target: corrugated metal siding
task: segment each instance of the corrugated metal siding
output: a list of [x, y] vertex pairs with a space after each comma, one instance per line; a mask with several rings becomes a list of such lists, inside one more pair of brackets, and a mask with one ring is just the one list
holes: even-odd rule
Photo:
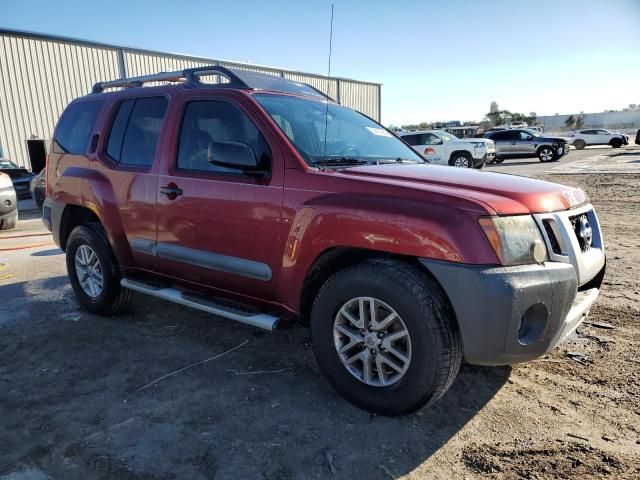
[[[380, 119], [380, 85], [345, 79], [327, 78], [322, 76], [262, 66], [141, 50], [31, 33], [2, 30], [0, 34], [0, 142], [5, 156], [24, 166], [29, 166], [26, 140], [32, 137], [49, 139], [61, 112], [71, 100], [88, 93], [95, 82], [121, 78], [120, 65], [124, 66], [126, 75], [130, 77], [208, 65], [219, 65], [280, 76], [291, 80], [309, 84], [345, 105], [363, 112], [376, 120]], [[220, 77], [203, 77], [203, 81], [216, 82]]]
[[5, 156], [24, 166], [29, 166], [26, 139], [33, 138], [49, 139], [61, 113], [70, 101], [89, 92], [92, 84], [100, 80], [118, 78], [117, 52], [113, 50], [82, 45], [17, 36], [0, 35], [0, 141]]
[[340, 103], [361, 112], [378, 121], [380, 121], [381, 116], [380, 95], [381, 86], [376, 84], [372, 84], [348, 80], [340, 80]]

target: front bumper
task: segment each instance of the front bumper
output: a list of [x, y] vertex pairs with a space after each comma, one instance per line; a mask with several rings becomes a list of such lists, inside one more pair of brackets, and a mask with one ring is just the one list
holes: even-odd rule
[[600, 285], [578, 292], [578, 279], [573, 266], [567, 263], [549, 262], [542, 265], [530, 265], [510, 267], [478, 266], [431, 260], [421, 258], [421, 262], [441, 284], [449, 298], [456, 316], [463, 343], [465, 362], [482, 365], [496, 365], [511, 364], [535, 359], [555, 348], [583, 321], [598, 296]]
[[495, 157], [495, 153], [493, 152], [488, 152], [481, 156], [476, 158], [475, 156], [473, 159], [473, 165], [474, 167], [478, 167], [488, 163], [492, 161]]

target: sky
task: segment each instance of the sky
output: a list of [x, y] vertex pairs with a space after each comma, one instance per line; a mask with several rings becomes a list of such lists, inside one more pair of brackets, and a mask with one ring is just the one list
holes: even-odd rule
[[487, 0], [407, 1], [289, 0], [255, 1], [174, 0], [93, 2], [84, 0], [0, 0], [0, 27], [54, 34], [127, 46], [260, 64], [322, 74], [327, 73], [331, 6], [334, 2], [332, 75], [382, 83], [382, 123], [398, 125], [426, 121], [481, 120], [494, 99], [502, 109], [537, 115], [603, 111], [640, 103], [640, 0]]

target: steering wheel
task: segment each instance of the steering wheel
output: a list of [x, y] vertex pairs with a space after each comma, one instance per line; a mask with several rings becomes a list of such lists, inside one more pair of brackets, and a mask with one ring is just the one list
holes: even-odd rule
[[357, 146], [350, 145], [343, 149], [340, 153], [341, 156], [350, 157], [357, 157], [361, 155], [359, 150]]

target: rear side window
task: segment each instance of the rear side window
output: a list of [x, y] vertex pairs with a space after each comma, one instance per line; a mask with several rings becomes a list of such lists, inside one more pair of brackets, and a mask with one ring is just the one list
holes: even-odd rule
[[412, 134], [414, 135], [405, 135], [401, 137], [402, 139], [410, 145], [413, 146], [419, 145], [419, 141], [420, 139], [419, 135]]
[[54, 142], [54, 148], [58, 153], [81, 154], [85, 154], [88, 144], [92, 129], [99, 111], [102, 105], [103, 101], [91, 101], [72, 104], [63, 115], [58, 124], [55, 135]]
[[107, 154], [113, 160], [124, 165], [140, 166], [147, 167], [152, 165], [155, 157], [161, 126], [167, 106], [167, 100], [163, 97], [149, 97], [147, 98], [131, 99], [125, 100], [120, 104], [111, 129], [107, 146]]

